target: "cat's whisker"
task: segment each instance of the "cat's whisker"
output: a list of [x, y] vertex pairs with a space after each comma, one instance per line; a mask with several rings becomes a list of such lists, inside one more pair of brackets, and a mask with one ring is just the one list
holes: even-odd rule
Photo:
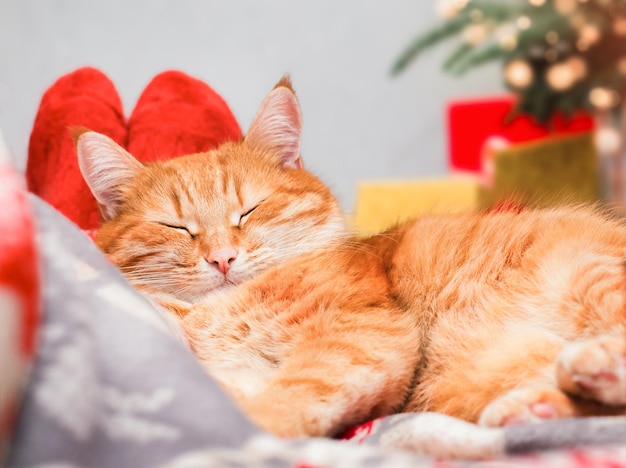
[[387, 239], [393, 241], [396, 245], [400, 244], [400, 242], [398, 238], [391, 235], [386, 232], [384, 232], [376, 234], [376, 237], [381, 238]]
[[128, 282], [140, 288], [146, 288], [159, 290], [180, 298], [189, 299], [203, 296], [214, 288], [207, 284], [203, 281], [198, 279], [194, 280], [187, 275], [181, 275], [175, 278], [169, 278], [165, 280], [162, 276], [156, 276], [152, 274], [145, 275], [143, 274], [126, 275]]
[[147, 272], [128, 272], [123, 275], [131, 282], [139, 282], [151, 285], [163, 285], [165, 286], [179, 284], [184, 284], [189, 282], [189, 275], [171, 276], [164, 276], [155, 272], [145, 271]]

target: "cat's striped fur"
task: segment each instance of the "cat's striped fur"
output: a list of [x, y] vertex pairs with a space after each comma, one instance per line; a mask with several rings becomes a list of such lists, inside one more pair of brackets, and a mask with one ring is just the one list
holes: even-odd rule
[[584, 207], [510, 213], [475, 213], [425, 216], [368, 239], [356, 239], [346, 232], [338, 204], [327, 187], [302, 167], [300, 156], [300, 111], [290, 83], [283, 79], [264, 101], [244, 141], [227, 143], [216, 150], [144, 166], [106, 137], [88, 131], [77, 136], [79, 159], [86, 180], [103, 208], [104, 221], [97, 243], [133, 284], [177, 314], [196, 357], [259, 425], [281, 435], [333, 435], [353, 424], [398, 411], [437, 411], [489, 425], [576, 415], [623, 412], [626, 401], [626, 335], [624, 255], [626, 248], [626, 224], [620, 219]]

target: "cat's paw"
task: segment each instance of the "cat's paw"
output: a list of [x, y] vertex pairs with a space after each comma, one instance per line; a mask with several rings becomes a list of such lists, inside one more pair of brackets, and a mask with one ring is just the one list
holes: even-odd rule
[[559, 389], [546, 385], [535, 385], [512, 390], [488, 404], [482, 412], [478, 422], [482, 426], [496, 427], [542, 421], [573, 416], [575, 412], [571, 400]]
[[317, 437], [330, 435], [332, 431], [332, 421], [325, 413], [320, 414], [314, 403], [309, 399], [295, 396], [290, 392], [274, 388], [270, 391], [265, 391], [242, 403], [242, 407], [249, 418], [260, 428], [281, 437], [288, 438], [310, 436]]
[[557, 381], [560, 388], [568, 393], [610, 405], [626, 405], [626, 334], [620, 333], [603, 335], [589, 340], [572, 343], [565, 346], [557, 359]]

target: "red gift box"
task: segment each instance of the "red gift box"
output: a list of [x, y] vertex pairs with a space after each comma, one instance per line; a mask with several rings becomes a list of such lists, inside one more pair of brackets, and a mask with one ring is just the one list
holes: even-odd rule
[[549, 136], [557, 136], [568, 135], [592, 130], [594, 126], [593, 117], [581, 112], [568, 119], [561, 115], [556, 115], [548, 125], [542, 125], [534, 121], [532, 117], [525, 115], [520, 115], [508, 120], [516, 99], [512, 96], [502, 96], [498, 97], [454, 101], [449, 103], [447, 110], [448, 144], [449, 164], [452, 171], [460, 171], [483, 172], [482, 162], [485, 143], [505, 140], [508, 144], [532, 141]]

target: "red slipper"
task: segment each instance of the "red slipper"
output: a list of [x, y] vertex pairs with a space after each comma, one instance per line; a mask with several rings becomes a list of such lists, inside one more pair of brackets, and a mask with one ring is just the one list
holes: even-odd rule
[[65, 75], [52, 85], [43, 96], [31, 135], [26, 173], [29, 190], [48, 202], [84, 230], [95, 231], [101, 223], [98, 207], [78, 168], [75, 146], [68, 129], [77, 125], [105, 134], [126, 148], [140, 160], [146, 162], [209, 150], [228, 140], [236, 140], [242, 137], [240, 127], [225, 101], [205, 83], [178, 71], [166, 71], [156, 76], [144, 90], [126, 127], [121, 102], [113, 83], [101, 71], [86, 67]]
[[75, 147], [69, 129], [75, 126], [82, 126], [109, 136], [121, 145], [125, 147], [127, 136], [124, 115], [121, 101], [113, 84], [103, 73], [93, 68], [85, 67], [63, 76], [50, 87], [43, 95], [30, 138], [26, 175], [28, 189], [49, 203], [84, 230], [97, 229], [101, 223], [97, 204], [81, 175], [78, 165]]
[[168, 159], [173, 157], [210, 150], [215, 148], [225, 141], [237, 140], [242, 138], [241, 130], [233, 114], [223, 98], [205, 83], [182, 72], [170, 70], [156, 75], [142, 93], [128, 122], [128, 151], [143, 162]]

